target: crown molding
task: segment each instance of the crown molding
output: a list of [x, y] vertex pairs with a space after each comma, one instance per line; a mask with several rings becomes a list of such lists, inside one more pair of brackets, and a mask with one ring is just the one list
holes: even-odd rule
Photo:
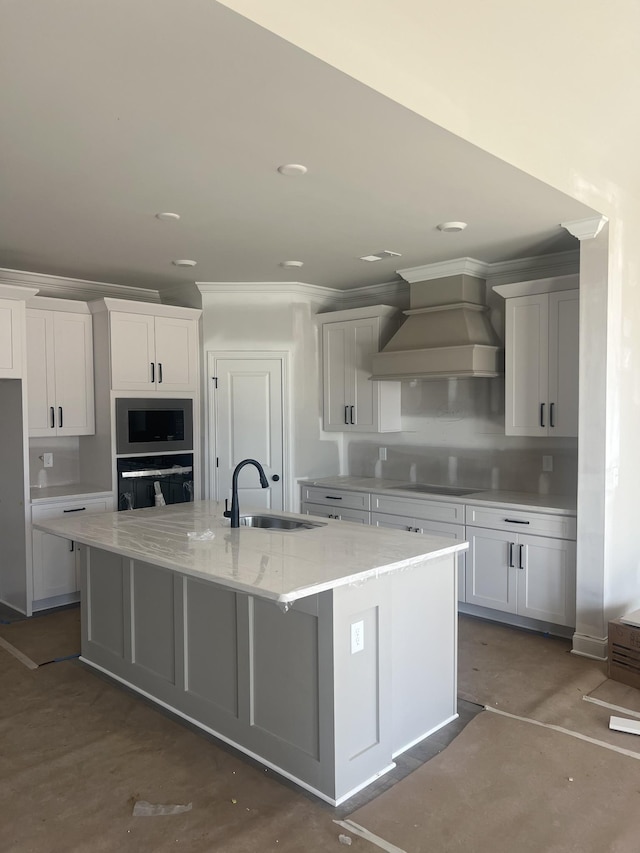
[[400, 269], [395, 271], [406, 281], [410, 283], [432, 280], [455, 275], [466, 274], [485, 279], [492, 265], [467, 256], [447, 261], [423, 265], [411, 268]]
[[139, 288], [111, 283], [71, 278], [18, 270], [0, 268], [0, 284], [5, 284], [17, 287], [36, 288], [39, 295], [57, 298], [76, 299], [84, 301], [105, 297], [112, 297], [130, 300], [156, 303], [160, 303], [160, 293], [156, 290]]
[[549, 278], [568, 275], [574, 275], [579, 273], [579, 264], [580, 254], [578, 249], [564, 252], [518, 259], [490, 264], [486, 280], [489, 287], [496, 285], [531, 280], [538, 278]]
[[27, 300], [35, 296], [38, 292], [38, 288], [34, 287], [18, 286], [3, 282], [0, 278], [0, 298], [7, 299], [11, 299], [23, 301]]
[[573, 236], [581, 241], [585, 239], [592, 239], [597, 236], [608, 221], [607, 216], [601, 215], [583, 219], [564, 222], [559, 224], [564, 228]]
[[339, 300], [344, 292], [333, 288], [298, 282], [287, 282], [259, 281], [255, 282], [195, 282], [196, 286], [201, 294], [253, 295], [266, 296], [282, 295], [287, 296], [297, 295], [313, 302], [324, 302]]

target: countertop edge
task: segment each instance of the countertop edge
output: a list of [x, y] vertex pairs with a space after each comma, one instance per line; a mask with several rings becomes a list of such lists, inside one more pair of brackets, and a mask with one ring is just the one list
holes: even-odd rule
[[[402, 489], [403, 481], [383, 480], [375, 478], [353, 477], [346, 475], [336, 475], [335, 477], [321, 478], [305, 478], [297, 481], [299, 486], [321, 487], [404, 498], [419, 501], [434, 501], [467, 505], [481, 504], [493, 507], [506, 507], [524, 511], [545, 513], [576, 517], [577, 508], [554, 505], [554, 496], [535, 493], [481, 490], [461, 496], [445, 495], [425, 492], [419, 493]], [[555, 496], [562, 503], [575, 500], [570, 496]], [[502, 494], [511, 494], [515, 497], [511, 499], [496, 497]], [[540, 503], [547, 498], [550, 503]]]

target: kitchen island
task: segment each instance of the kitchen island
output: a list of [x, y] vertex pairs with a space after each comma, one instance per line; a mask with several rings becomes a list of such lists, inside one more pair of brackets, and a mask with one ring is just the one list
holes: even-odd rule
[[[221, 503], [202, 502], [44, 522], [36, 527], [81, 544], [82, 660], [269, 766], [332, 804], [339, 804], [394, 766], [392, 758], [456, 718], [457, 625], [456, 554], [468, 546], [440, 536], [422, 536], [331, 520], [293, 531], [228, 526]], [[310, 522], [310, 517], [278, 512], [281, 517]]]

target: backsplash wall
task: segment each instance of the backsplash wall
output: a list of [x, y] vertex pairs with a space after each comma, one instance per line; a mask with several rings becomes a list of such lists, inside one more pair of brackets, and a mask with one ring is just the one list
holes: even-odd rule
[[[373, 476], [417, 482], [546, 494], [575, 494], [577, 481], [577, 438], [529, 438], [504, 436], [504, 380], [499, 377], [495, 379], [464, 379], [402, 382], [402, 432], [358, 437], [353, 434], [345, 434], [347, 472], [353, 476]], [[543, 456], [552, 456], [553, 472], [542, 472]], [[379, 461], [379, 447], [387, 448], [387, 461]]]
[[[31, 487], [46, 487], [80, 482], [79, 467], [79, 439], [75, 437], [57, 437], [52, 439], [29, 439], [29, 474]], [[44, 467], [42, 456], [45, 452], [53, 452], [53, 465], [50, 469]]]

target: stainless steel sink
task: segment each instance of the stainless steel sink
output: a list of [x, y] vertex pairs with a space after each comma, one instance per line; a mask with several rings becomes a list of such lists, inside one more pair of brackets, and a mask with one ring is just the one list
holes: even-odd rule
[[463, 496], [474, 493], [482, 490], [448, 486], [434, 485], [418, 483], [410, 483], [403, 485], [390, 487], [393, 489], [445, 496]]
[[314, 522], [283, 517], [267, 515], [247, 515], [245, 516], [240, 516], [240, 526], [285, 531], [294, 531], [311, 529], [326, 525], [321, 522]]

